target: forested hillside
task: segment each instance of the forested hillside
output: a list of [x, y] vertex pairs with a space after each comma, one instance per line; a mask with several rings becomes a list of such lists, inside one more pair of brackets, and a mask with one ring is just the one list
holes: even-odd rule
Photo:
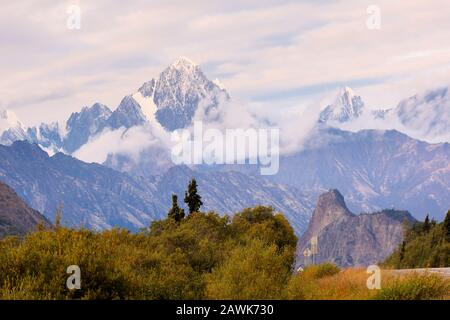
[[438, 267], [446, 267], [450, 266], [450, 211], [448, 211], [444, 221], [439, 223], [431, 219], [427, 216], [424, 222], [418, 222], [412, 225], [406, 222], [404, 224], [404, 239], [397, 250], [385, 261], [386, 265], [391, 267], [400, 268]]

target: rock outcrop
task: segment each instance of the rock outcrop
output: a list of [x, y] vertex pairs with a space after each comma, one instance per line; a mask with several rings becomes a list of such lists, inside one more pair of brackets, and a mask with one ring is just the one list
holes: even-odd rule
[[298, 245], [297, 264], [304, 264], [303, 250], [309, 247], [309, 243], [312, 237], [318, 237], [318, 253], [315, 258], [315, 263], [326, 262], [332, 262], [342, 267], [353, 266], [365, 266], [380, 262], [393, 252], [402, 240], [403, 229], [402, 224], [405, 219], [413, 223], [414, 219], [407, 211], [391, 210], [384, 210], [376, 213], [356, 215], [349, 211], [341, 194], [336, 190], [332, 190], [319, 196], [318, 202], [307, 230], [300, 239]]

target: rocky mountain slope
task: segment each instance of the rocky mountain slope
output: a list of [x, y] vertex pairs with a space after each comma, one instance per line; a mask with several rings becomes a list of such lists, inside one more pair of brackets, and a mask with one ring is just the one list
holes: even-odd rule
[[51, 226], [47, 219], [38, 212], [30, 208], [10, 187], [5, 184], [0, 182], [0, 238], [9, 235], [13, 235], [22, 236], [31, 231], [35, 230], [39, 224], [47, 228]]
[[133, 177], [98, 164], [88, 164], [59, 152], [51, 157], [36, 145], [21, 141], [9, 146], [0, 146], [0, 180], [8, 184], [35, 209], [41, 212], [53, 221], [56, 208], [63, 204], [63, 223], [70, 226], [84, 226], [100, 229], [118, 226], [135, 230], [149, 225], [150, 221], [165, 217], [171, 204], [171, 193], [177, 193], [182, 200], [185, 189], [190, 179], [195, 177], [198, 181], [200, 193], [205, 204], [202, 210], [213, 210], [220, 213], [232, 213], [256, 205], [270, 205], [286, 214], [298, 235], [305, 229], [311, 212], [311, 202], [295, 188], [289, 187], [264, 180], [260, 177], [234, 172], [217, 172], [203, 173], [194, 171], [184, 166], [177, 166], [158, 176], [144, 177]]
[[280, 157], [280, 169], [277, 175], [268, 176], [276, 182], [293, 186], [316, 197], [327, 189], [336, 188], [345, 196], [351, 209], [356, 212], [368, 212], [380, 210], [384, 208], [398, 208], [408, 210], [417, 218], [423, 219], [427, 213], [438, 220], [442, 220], [450, 202], [450, 143], [431, 144], [413, 139], [397, 131], [366, 130], [355, 133], [347, 132], [336, 129], [325, 129], [312, 138], [308, 146], [303, 150], [294, 154]]
[[297, 264], [304, 264], [303, 250], [309, 247], [310, 238], [314, 236], [318, 238], [318, 253], [315, 259], [316, 263], [325, 262], [332, 262], [342, 267], [353, 266], [365, 266], [380, 262], [392, 253], [401, 241], [402, 237], [402, 225], [404, 220], [414, 221], [414, 219], [407, 211], [385, 210], [376, 213], [355, 215], [347, 209], [343, 196], [336, 190], [332, 190], [319, 196], [318, 201], [307, 230], [299, 240], [297, 251]]

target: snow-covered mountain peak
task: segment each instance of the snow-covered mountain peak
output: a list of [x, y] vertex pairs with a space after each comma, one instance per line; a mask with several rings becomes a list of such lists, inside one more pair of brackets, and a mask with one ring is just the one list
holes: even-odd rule
[[188, 59], [186, 58], [180, 58], [169, 66], [160, 74], [158, 83], [162, 84], [171, 85], [175, 85], [182, 89], [188, 89], [192, 82], [199, 81], [204, 81], [208, 80], [201, 70], [200, 67]]
[[205, 114], [212, 108], [216, 108], [220, 102], [230, 99], [227, 92], [212, 81], [207, 78], [198, 65], [186, 58], [180, 58], [161, 73], [155, 85], [153, 98], [154, 102], [157, 107], [156, 118], [159, 123], [165, 128], [170, 131], [186, 127], [190, 124], [195, 113], [200, 103], [204, 106]]
[[92, 132], [96, 131], [95, 127], [95, 123], [102, 121], [110, 116], [112, 112], [108, 107], [100, 103], [96, 103], [90, 107], [84, 106], [80, 112], [76, 112], [72, 113], [67, 122], [66, 127], [69, 132], [73, 129], [77, 130], [81, 126], [87, 125], [92, 128], [89, 130]]
[[169, 68], [182, 69], [191, 70], [199, 66], [194, 62], [186, 57], [182, 56], [181, 56], [172, 63]]
[[132, 95], [126, 95], [121, 101], [118, 107], [111, 115], [107, 121], [107, 126], [113, 129], [117, 129], [121, 127], [129, 128], [141, 125], [147, 121], [145, 115], [143, 114], [141, 106], [138, 103], [133, 97]]
[[96, 102], [90, 107], [83, 107], [79, 112], [75, 112], [71, 114], [69, 120], [66, 122], [70, 125], [71, 122], [81, 119], [92, 118], [103, 118], [108, 117], [110, 116], [112, 111], [106, 106], [105, 105], [98, 102]]
[[325, 123], [330, 121], [337, 122], [341, 123], [353, 120], [359, 117], [363, 112], [364, 108], [364, 104], [360, 96], [357, 96], [351, 88], [346, 86], [340, 89], [339, 93], [334, 103], [328, 106], [321, 112], [319, 121]]
[[0, 144], [10, 144], [15, 141], [20, 140], [26, 140], [26, 129], [13, 111], [0, 109]]
[[341, 97], [345, 96], [352, 97], [356, 95], [352, 88], [348, 87], [349, 86], [345, 86], [340, 89], [340, 93], [339, 96]]
[[[185, 57], [181, 57], [163, 70], [159, 76], [146, 82], [135, 92], [124, 97], [117, 108], [113, 111], [101, 103], [96, 103], [90, 107], [84, 107], [80, 111], [72, 113], [65, 124], [48, 126], [44, 125], [23, 129], [20, 125], [18, 130], [12, 128], [15, 117], [5, 111], [0, 113], [0, 142], [11, 143], [17, 140], [28, 140], [49, 149], [60, 150], [72, 154], [95, 136], [101, 134], [106, 129], [113, 130], [143, 125], [147, 123], [169, 131], [189, 126], [198, 109], [201, 114], [208, 115], [211, 109], [218, 107], [220, 103], [229, 100], [228, 94], [219, 83], [211, 81], [207, 78], [198, 65]], [[7, 118], [9, 123], [3, 125]], [[2, 134], [3, 127], [5, 127], [3, 131], [9, 131]]]

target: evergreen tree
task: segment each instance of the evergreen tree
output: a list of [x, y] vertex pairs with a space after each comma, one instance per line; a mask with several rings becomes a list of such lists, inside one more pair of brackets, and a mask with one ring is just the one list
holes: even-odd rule
[[385, 260], [385, 265], [406, 268], [418, 268], [445, 267], [449, 265], [450, 261], [450, 252], [449, 248], [450, 242], [450, 210], [442, 223], [434, 223], [428, 216], [424, 222], [414, 224], [410, 230], [403, 239], [404, 243], [400, 243], [398, 249], [389, 257]]
[[199, 212], [200, 208], [203, 204], [201, 200], [201, 196], [198, 194], [197, 187], [197, 183], [195, 179], [192, 179], [189, 184], [188, 186], [188, 190], [185, 192], [185, 196], [184, 201], [187, 205], [189, 209], [189, 213], [191, 214], [194, 212]]
[[405, 256], [406, 247], [406, 243], [404, 240], [401, 245], [399, 256], [400, 263], [402, 260], [403, 262], [403, 260]]
[[184, 209], [180, 208], [178, 205], [178, 201], [177, 196], [176, 194], [172, 194], [172, 206], [168, 213], [168, 217], [178, 222], [182, 220], [184, 217], [185, 216]]
[[449, 210], [446, 215], [444, 222], [444, 236], [447, 242], [450, 242], [450, 210]]
[[430, 231], [430, 226], [431, 228], [430, 223], [429, 216], [427, 213], [427, 215], [424, 222], [423, 226], [423, 230], [426, 234], [427, 233]]

